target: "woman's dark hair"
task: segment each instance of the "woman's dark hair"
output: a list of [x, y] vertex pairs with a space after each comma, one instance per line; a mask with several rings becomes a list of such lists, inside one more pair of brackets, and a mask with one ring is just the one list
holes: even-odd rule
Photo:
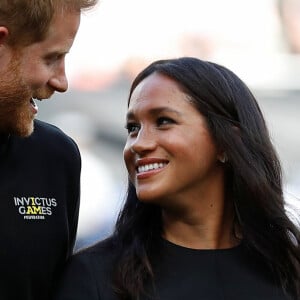
[[[144, 79], [155, 72], [165, 75], [174, 80], [191, 99], [192, 103], [206, 119], [208, 126], [217, 146], [224, 150], [228, 159], [226, 163], [226, 191], [235, 208], [235, 221], [241, 233], [244, 244], [267, 264], [284, 290], [296, 299], [300, 298], [300, 256], [299, 245], [300, 237], [298, 228], [288, 217], [285, 210], [282, 183], [281, 166], [274, 149], [261, 111], [253, 95], [246, 85], [231, 71], [224, 67], [217, 64], [190, 57], [183, 57], [178, 59], [160, 60], [152, 63], [137, 75], [132, 84], [129, 95], [129, 102], [132, 93], [138, 84]], [[116, 243], [118, 254], [115, 284], [121, 299], [139, 299], [139, 295], [145, 292], [145, 283], [153, 280], [153, 274], [151, 266], [151, 259], [156, 253], [160, 237], [162, 233], [162, 224], [160, 208], [154, 205], [143, 203], [138, 200], [134, 186], [129, 181], [126, 201], [123, 209], [119, 215], [113, 236]]]

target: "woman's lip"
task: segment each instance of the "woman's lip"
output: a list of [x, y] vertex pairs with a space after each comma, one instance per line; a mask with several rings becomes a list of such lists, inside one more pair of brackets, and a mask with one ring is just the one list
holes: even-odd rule
[[145, 158], [137, 159], [136, 164], [135, 164], [137, 169], [140, 166], [151, 164], [158, 163], [158, 164], [161, 163], [168, 164], [168, 160], [159, 158], [154, 158], [154, 157], [152, 158]]
[[161, 171], [165, 169], [165, 168], [169, 162], [168, 160], [159, 158], [141, 158], [143, 159], [138, 159], [136, 163], [136, 169], [135, 167], [136, 175], [137, 179], [144, 179], [154, 175], [161, 172]]
[[165, 169], [166, 165], [165, 164], [162, 168], [154, 169], [138, 173], [136, 170], [136, 178], [139, 179], [145, 179], [157, 174], [158, 173], [159, 173]]

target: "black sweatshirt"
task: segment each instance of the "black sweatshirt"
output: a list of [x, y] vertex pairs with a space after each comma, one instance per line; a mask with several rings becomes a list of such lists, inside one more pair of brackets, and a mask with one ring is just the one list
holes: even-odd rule
[[33, 134], [27, 138], [11, 136], [7, 138], [1, 136], [0, 153], [0, 287], [0, 300], [45, 300], [50, 299], [56, 281], [66, 260], [72, 252], [75, 240], [78, 220], [80, 175], [81, 163], [80, 154], [77, 146], [73, 140], [56, 127], [40, 121], [36, 120]]
[[[196, 250], [182, 247], [163, 240], [160, 252], [156, 259], [152, 259], [155, 282], [155, 292], [148, 289], [148, 296], [142, 295], [140, 300], [242, 300], [290, 300], [275, 283], [272, 273], [253, 255], [248, 252], [243, 244], [230, 249], [212, 250]], [[54, 300], [117, 300], [118, 298], [114, 293], [115, 289], [112, 284], [112, 275], [117, 266], [114, 262], [114, 254], [116, 250], [109, 239], [77, 253], [71, 258], [63, 276]]]

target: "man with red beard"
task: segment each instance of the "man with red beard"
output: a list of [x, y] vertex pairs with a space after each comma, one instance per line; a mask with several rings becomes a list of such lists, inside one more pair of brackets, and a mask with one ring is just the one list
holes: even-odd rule
[[65, 70], [65, 57], [72, 45], [80, 23], [81, 10], [93, 7], [98, 0], [0, 0], [0, 275], [0, 299], [45, 300], [50, 299], [52, 291], [65, 261], [72, 252], [75, 239], [78, 219], [80, 171], [81, 165], [80, 154], [74, 141], [57, 128], [51, 125], [35, 119], [38, 109], [35, 101], [49, 98], [55, 91], [66, 92], [68, 85]]

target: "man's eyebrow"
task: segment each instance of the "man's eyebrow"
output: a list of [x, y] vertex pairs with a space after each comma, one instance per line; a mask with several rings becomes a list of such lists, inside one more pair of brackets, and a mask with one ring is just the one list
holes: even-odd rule
[[57, 56], [61, 56], [65, 55], [69, 53], [69, 51], [63, 50], [55, 50], [51, 51], [45, 54], [45, 57], [49, 58], [52, 57]]
[[[164, 107], [158, 107], [150, 109], [148, 113], [151, 115], [156, 115], [160, 113], [165, 112], [172, 113], [177, 115], [180, 116], [182, 115], [181, 112], [178, 111], [169, 107]], [[130, 110], [129, 110], [126, 115], [126, 118], [129, 119], [134, 118], [135, 116], [134, 112]]]

